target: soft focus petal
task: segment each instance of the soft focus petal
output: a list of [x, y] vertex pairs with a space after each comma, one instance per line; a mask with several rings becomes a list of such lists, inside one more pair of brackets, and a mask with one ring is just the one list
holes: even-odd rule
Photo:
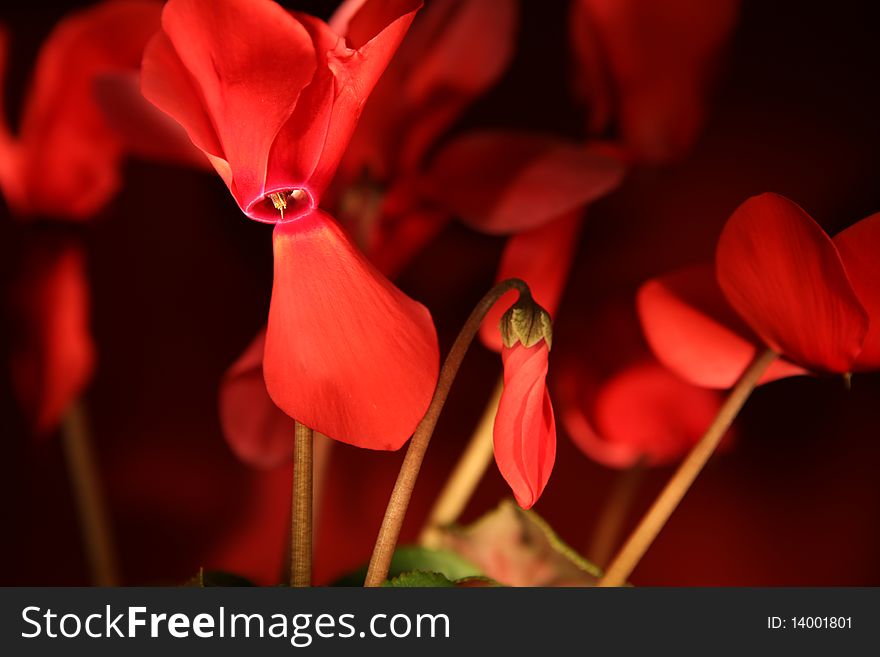
[[145, 44], [159, 26], [161, 3], [148, 0], [120, 0], [115, 2], [105, 2], [70, 16], [55, 28], [41, 49], [35, 68], [30, 90], [24, 105], [18, 142], [17, 179], [11, 188], [7, 187], [8, 175], [0, 176], [8, 202], [17, 213], [70, 218], [84, 218], [95, 213], [117, 189], [119, 182], [117, 169], [122, 152], [122, 142], [106, 122], [93, 94], [95, 78], [103, 73], [137, 69]]
[[[498, 282], [510, 278], [519, 278], [528, 283], [535, 301], [554, 317], [569, 273], [576, 246], [581, 220], [580, 213], [572, 213], [542, 226], [510, 236], [506, 243], [496, 278]], [[518, 293], [513, 290], [501, 297], [487, 314], [480, 328], [480, 338], [485, 346], [500, 353], [502, 346], [499, 324], [502, 316], [517, 299]]]
[[812, 370], [839, 373], [849, 372], [860, 352], [868, 327], [867, 315], [851, 286], [834, 243], [810, 216], [789, 200], [774, 194], [764, 194], [748, 200], [737, 209], [728, 221], [719, 239], [716, 256], [716, 271], [719, 285], [732, 306], [767, 344], [796, 363]]
[[582, 77], [579, 86], [582, 94], [591, 105], [592, 128], [603, 128], [601, 119], [607, 117], [608, 92], [602, 85], [603, 76], [617, 105], [615, 112], [622, 139], [642, 160], [663, 161], [680, 155], [692, 145], [704, 122], [706, 99], [719, 56], [735, 25], [739, 4], [739, 0], [663, 0], [646, 2], [642, 0], [575, 0], [572, 17], [572, 40]]
[[871, 370], [880, 368], [880, 212], [859, 222], [837, 235], [834, 239], [852, 286], [859, 300], [869, 315], [869, 329], [854, 368], [861, 370]]
[[443, 207], [447, 207], [475, 229], [490, 233], [509, 233], [530, 229], [578, 209], [610, 192], [620, 183], [624, 172], [623, 165], [616, 159], [549, 136], [500, 132], [480, 132], [461, 137], [442, 150], [433, 163], [424, 181], [424, 191], [427, 197]]
[[589, 372], [582, 368], [567, 367], [562, 371], [557, 389], [557, 407], [565, 430], [582, 451], [596, 461], [609, 467], [628, 468], [641, 461], [651, 466], [671, 463], [685, 455], [701, 437], [716, 415], [723, 400], [716, 392], [687, 383], [649, 357], [645, 357], [621, 368], [611, 376], [601, 381], [591, 380]]
[[426, 150], [478, 95], [486, 91], [506, 69], [514, 50], [518, 12], [515, 0], [432, 0], [420, 14], [370, 98], [341, 167], [342, 174], [351, 180], [367, 169], [379, 180], [395, 176], [401, 171], [413, 171], [421, 161]]
[[203, 153], [195, 147], [180, 124], [148, 102], [140, 92], [139, 76], [136, 72], [106, 73], [95, 80], [95, 94], [108, 123], [123, 141], [127, 152], [142, 158], [164, 162], [210, 169], [210, 164]]
[[554, 465], [556, 449], [556, 432], [554, 415], [546, 383], [549, 350], [543, 341], [528, 349], [520, 343], [502, 350], [502, 359], [504, 366], [504, 386], [494, 425], [494, 450], [496, 462], [502, 475], [512, 490], [520, 506], [527, 509], [535, 504], [546, 486]]
[[245, 351], [226, 373], [221, 383], [219, 399], [220, 418], [224, 436], [232, 449], [241, 460], [258, 467], [271, 468], [292, 460], [293, 451], [294, 421], [276, 406], [269, 397], [263, 375], [263, 357], [266, 333], [264, 328], [256, 337]]
[[364, 448], [396, 450], [407, 440], [424, 413], [433, 394], [439, 367], [437, 338], [428, 310], [402, 293], [370, 265], [352, 245], [332, 218], [318, 210], [297, 220], [277, 225], [274, 234], [275, 274], [264, 360], [264, 376], [271, 397], [288, 415], [332, 438]]
[[[729, 305], [717, 284], [713, 266], [703, 265], [688, 268], [650, 280], [640, 288], [637, 298], [639, 317], [647, 341], [658, 360], [685, 380], [695, 385], [713, 388], [728, 388], [733, 386], [756, 355], [761, 342]], [[778, 359], [762, 377], [761, 383], [805, 373], [802, 369], [783, 359]]]
[[14, 390], [30, 424], [37, 433], [46, 434], [58, 425], [71, 403], [79, 397], [91, 378], [95, 365], [95, 350], [90, 330], [88, 285], [85, 272], [85, 257], [80, 247], [65, 242], [57, 243], [48, 240], [37, 244], [25, 256], [18, 280], [11, 292], [11, 306], [14, 330], [11, 363]]

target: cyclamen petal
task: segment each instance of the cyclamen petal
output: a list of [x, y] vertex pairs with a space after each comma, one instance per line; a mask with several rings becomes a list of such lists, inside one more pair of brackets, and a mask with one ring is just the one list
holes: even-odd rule
[[439, 369], [439, 348], [429, 310], [400, 292], [365, 259], [330, 216], [317, 210], [294, 221], [276, 224], [274, 236], [275, 274], [264, 357], [264, 374], [269, 395], [284, 412], [313, 429], [342, 442], [371, 449], [396, 450], [408, 439], [424, 414], [433, 394]]
[[546, 384], [549, 349], [543, 340], [529, 349], [517, 342], [512, 348], [504, 347], [501, 352], [504, 369], [504, 386], [494, 425], [494, 450], [496, 462], [502, 475], [512, 490], [521, 508], [530, 509], [539, 499], [549, 479], [555, 461], [556, 447], [556, 430], [553, 410]]
[[[658, 360], [683, 379], [697, 386], [725, 389], [733, 386], [761, 348], [761, 341], [728, 304], [716, 281], [714, 269], [710, 264], [686, 268], [645, 282], [637, 294], [637, 308], [643, 332], [647, 341]], [[775, 361], [761, 378], [760, 384], [786, 377], [807, 374], [806, 370], [781, 357]]]
[[421, 3], [415, 0], [387, 4], [382, 0], [369, 0], [361, 4], [346, 23], [349, 34], [337, 34], [326, 23], [301, 13], [290, 13], [271, 0], [169, 0], [162, 14], [163, 31], [156, 35], [144, 55], [141, 90], [148, 99], [183, 124], [194, 144], [205, 152], [243, 210], [252, 219], [273, 223], [282, 217], [267, 195], [281, 192], [290, 202], [284, 218], [289, 219], [311, 212], [333, 174], [354, 129], [363, 104], [399, 44]]
[[880, 368], [880, 284], [880, 256], [880, 212], [857, 223], [835, 236], [834, 242], [839, 251], [852, 286], [870, 318], [870, 325], [861, 350], [855, 363], [855, 370], [871, 370]]
[[263, 360], [266, 332], [263, 328], [244, 352], [225, 374], [221, 383], [219, 397], [220, 418], [224, 436], [235, 454], [243, 461], [262, 468], [271, 468], [290, 461], [293, 453], [294, 421], [273, 403], [267, 392], [263, 374]]
[[731, 305], [754, 331], [770, 346], [799, 365], [817, 372], [850, 373], [861, 350], [868, 328], [868, 316], [851, 285], [837, 249], [832, 241], [808, 214], [789, 200], [774, 194], [762, 194], [746, 201], [731, 216], [720, 236], [716, 253], [716, 271], [720, 288]]

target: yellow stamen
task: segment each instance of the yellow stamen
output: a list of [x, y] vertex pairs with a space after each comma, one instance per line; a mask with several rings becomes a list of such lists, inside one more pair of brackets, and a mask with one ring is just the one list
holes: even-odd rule
[[268, 195], [275, 209], [279, 210], [282, 220], [284, 217], [284, 211], [287, 207], [287, 194], [284, 192], [277, 192], [275, 193], [271, 193]]

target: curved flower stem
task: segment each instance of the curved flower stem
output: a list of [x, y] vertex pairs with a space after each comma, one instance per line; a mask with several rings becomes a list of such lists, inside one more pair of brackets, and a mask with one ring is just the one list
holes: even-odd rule
[[311, 587], [312, 565], [312, 509], [313, 487], [313, 430], [297, 421], [295, 425], [295, 449], [292, 494], [291, 556], [290, 587]]
[[100, 483], [85, 407], [81, 400], [73, 403], [64, 417], [61, 428], [62, 442], [77, 509], [86, 552], [94, 584], [100, 586], [117, 586], [119, 582], [119, 570], [108, 518], [106, 503]]
[[608, 500], [601, 510], [587, 555], [592, 562], [601, 568], [606, 566], [620, 537], [620, 533], [634, 500], [645, 471], [645, 461], [641, 459], [634, 464], [618, 474], [613, 484]]
[[503, 387], [503, 377], [499, 379], [468, 444], [432, 508], [427, 521], [419, 537], [419, 544], [429, 548], [437, 548], [440, 537], [440, 528], [455, 522], [463, 511], [492, 461], [494, 451], [493, 436], [494, 423]]
[[519, 279], [508, 279], [498, 284], [481, 299], [467, 320], [447, 356], [439, 375], [436, 389], [425, 415], [416, 428], [410, 443], [389, 501], [371, 558], [365, 582], [366, 587], [378, 587], [385, 581], [417, 477], [433, 432], [453, 382], [463, 359], [485, 316], [500, 297], [513, 288], [520, 292], [520, 298], [532, 296], [526, 282]]
[[622, 586], [662, 529], [709, 459], [767, 368], [776, 360], [778, 354], [770, 349], [757, 355], [740, 377], [704, 435], [687, 456], [614, 559], [598, 585], [605, 587]]

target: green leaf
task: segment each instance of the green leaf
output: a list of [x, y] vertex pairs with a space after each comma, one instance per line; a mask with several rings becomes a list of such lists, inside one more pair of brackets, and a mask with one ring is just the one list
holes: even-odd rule
[[415, 570], [417, 571], [406, 572], [386, 581], [382, 585], [383, 587], [398, 588], [448, 588], [455, 587], [455, 583], [440, 573], [428, 571]]
[[[414, 571], [418, 571], [439, 573], [449, 580], [454, 581], [471, 577], [478, 577], [484, 574], [473, 564], [457, 554], [448, 550], [437, 550], [413, 546], [402, 546], [395, 551], [389, 571], [389, 578]], [[335, 582], [332, 586], [362, 586], [365, 578], [367, 569], [366, 565], [356, 571], [343, 577]]]
[[185, 587], [196, 587], [200, 588], [211, 587], [251, 587], [255, 585], [245, 578], [234, 574], [221, 571], [206, 571], [201, 567], [198, 573], [184, 584]]

